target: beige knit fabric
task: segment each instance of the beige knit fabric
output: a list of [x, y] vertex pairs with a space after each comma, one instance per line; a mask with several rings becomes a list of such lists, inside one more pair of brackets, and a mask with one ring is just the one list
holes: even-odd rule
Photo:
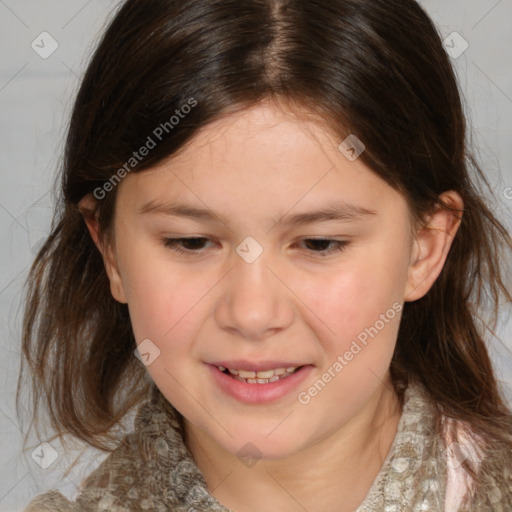
[[[182, 418], [155, 386], [151, 398], [141, 406], [135, 419], [134, 432], [125, 436], [121, 444], [84, 482], [75, 502], [70, 502], [58, 492], [52, 491], [33, 499], [23, 512], [87, 512], [106, 511], [113, 512], [172, 511], [176, 512], [229, 511], [209, 493], [203, 476], [195, 464], [185, 444]], [[447, 474], [456, 467], [447, 457], [444, 443], [434, 428], [432, 406], [426, 391], [419, 383], [410, 383], [405, 391], [403, 412], [399, 422], [397, 433], [385, 462], [362, 503], [355, 512], [453, 512], [445, 502], [447, 487]], [[477, 491], [469, 508], [457, 509], [463, 512], [512, 512], [512, 467], [511, 454], [499, 453], [494, 459], [484, 461], [485, 487]], [[457, 468], [459, 476], [462, 468]]]

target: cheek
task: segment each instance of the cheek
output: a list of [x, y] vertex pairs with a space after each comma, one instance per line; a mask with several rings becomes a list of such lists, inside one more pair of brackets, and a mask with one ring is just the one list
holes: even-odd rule
[[366, 257], [348, 260], [346, 265], [341, 266], [322, 279], [311, 277], [308, 283], [301, 286], [299, 294], [307, 305], [318, 319], [323, 321], [329, 329], [327, 331], [337, 339], [345, 339], [354, 337], [366, 327], [370, 327], [395, 304], [402, 302], [403, 298], [400, 292], [405, 281], [406, 273], [402, 258], [395, 257], [389, 259], [395, 261], [385, 261], [381, 258], [372, 257], [372, 253], [367, 253]]
[[172, 266], [165, 258], [153, 257], [132, 252], [129, 259], [125, 261], [123, 279], [134, 334], [137, 341], [149, 338], [164, 350], [170, 340], [181, 339], [186, 339], [184, 332], [193, 328], [191, 321], [195, 308], [200, 302], [205, 293], [209, 289], [207, 278], [198, 279], [196, 271], [193, 275], [176, 266]]
[[151, 338], [163, 348], [170, 343], [182, 345], [185, 340], [189, 339], [197, 327], [196, 308], [205, 292], [203, 288], [187, 281], [187, 287], [177, 279], [165, 281], [158, 280], [153, 283], [147, 281], [143, 282], [143, 292], [131, 301], [129, 301], [130, 314], [136, 340], [147, 338]]
[[[360, 261], [324, 280], [321, 286], [303, 288], [305, 301], [314, 314], [309, 315], [312, 328], [320, 340], [323, 353], [320, 357], [320, 380], [324, 377], [330, 382], [325, 386], [311, 381], [303, 391], [311, 397], [321, 394], [322, 399], [311, 398], [320, 415], [322, 408], [337, 411], [344, 420], [356, 413], [375, 391], [386, 376], [394, 352], [403, 305], [395, 282], [401, 275], [396, 268], [392, 275], [385, 263], [379, 265], [369, 259]], [[340, 396], [343, 404], [340, 408]]]
[[[201, 308], [201, 300], [209, 289], [208, 280], [203, 275], [201, 280], [190, 276], [173, 270], [166, 264], [164, 272], [156, 265], [152, 265], [132, 279], [128, 304], [133, 331], [137, 344], [144, 343], [143, 349], [148, 347], [152, 356], [151, 363], [145, 367], [152, 379], [173, 403], [188, 404], [187, 399], [182, 397], [183, 389], [187, 384], [194, 358], [195, 342], [201, 324], [201, 315], [207, 314]], [[152, 341], [149, 345], [146, 340]]]

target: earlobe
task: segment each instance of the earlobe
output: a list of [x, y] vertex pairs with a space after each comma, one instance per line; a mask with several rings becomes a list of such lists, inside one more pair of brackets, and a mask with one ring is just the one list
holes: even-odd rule
[[103, 254], [103, 258], [106, 270], [110, 283], [111, 292], [115, 300], [121, 303], [127, 303], [123, 285], [117, 263], [117, 259], [114, 254], [113, 248], [109, 245], [106, 250]]
[[434, 212], [429, 216], [427, 224], [417, 232], [414, 242], [414, 248], [411, 254], [411, 261], [408, 271], [408, 278], [405, 290], [404, 301], [412, 302], [421, 298], [428, 292], [440, 274], [444, 266], [453, 241], [460, 225], [462, 219], [463, 201], [459, 194], [454, 191], [443, 192], [440, 197], [447, 205], [461, 211], [457, 214], [439, 204]]
[[78, 204], [78, 208], [83, 217], [90, 235], [99, 251], [102, 256], [108, 278], [109, 278], [111, 291], [114, 299], [121, 303], [127, 303], [122, 282], [113, 248], [109, 245], [103, 244], [100, 234], [98, 218], [97, 201], [89, 194], [83, 197]]

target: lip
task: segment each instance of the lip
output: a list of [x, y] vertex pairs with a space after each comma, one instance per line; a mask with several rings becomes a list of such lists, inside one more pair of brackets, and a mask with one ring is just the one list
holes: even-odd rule
[[[289, 394], [301, 384], [306, 379], [313, 369], [314, 365], [308, 365], [294, 364], [302, 367], [293, 374], [283, 379], [278, 380], [274, 382], [265, 384], [251, 384], [242, 382], [227, 375], [220, 371], [216, 365], [206, 363], [209, 370], [215, 383], [223, 392], [241, 402], [249, 404], [262, 404], [275, 402]], [[253, 365], [250, 367], [233, 367], [239, 369], [246, 369], [256, 371], [254, 368], [259, 365]], [[219, 366], [227, 367], [219, 362]], [[274, 366], [275, 369], [281, 366]], [[293, 363], [288, 366], [294, 366]]]
[[258, 362], [253, 362], [245, 360], [230, 360], [226, 361], [212, 362], [208, 364], [218, 367], [221, 366], [228, 369], [233, 369], [251, 371], [263, 371], [272, 369], [305, 366], [304, 363], [291, 361], [284, 362], [282, 361], [270, 360]]

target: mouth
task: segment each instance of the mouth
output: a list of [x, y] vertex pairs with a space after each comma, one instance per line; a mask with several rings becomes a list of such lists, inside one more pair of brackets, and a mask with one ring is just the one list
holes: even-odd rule
[[287, 378], [304, 367], [306, 365], [296, 366], [282, 367], [265, 370], [253, 371], [255, 370], [245, 370], [233, 368], [226, 368], [222, 366], [216, 366], [219, 371], [232, 378], [248, 384], [266, 384], [275, 382]]
[[302, 364], [294, 362], [283, 364], [283, 362], [270, 362], [257, 364], [240, 361], [220, 362], [214, 363], [207, 363], [214, 385], [226, 395], [246, 404], [269, 404], [288, 397], [308, 380], [316, 368], [311, 364]]

